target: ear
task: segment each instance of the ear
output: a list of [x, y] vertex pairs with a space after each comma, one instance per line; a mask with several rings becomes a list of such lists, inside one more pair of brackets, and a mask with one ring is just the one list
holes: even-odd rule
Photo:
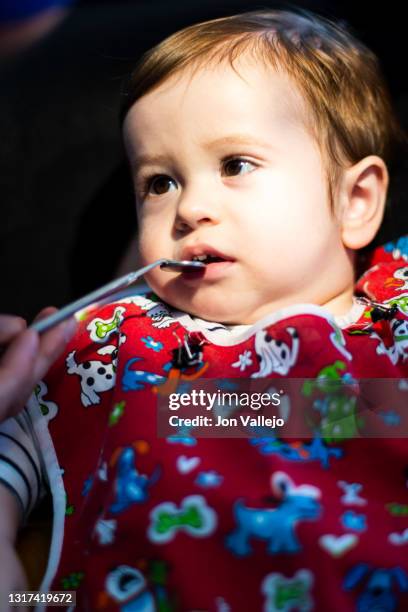
[[364, 158], [354, 165], [344, 170], [338, 194], [339, 214], [342, 232], [342, 242], [348, 249], [359, 249], [369, 244], [376, 234], [381, 224], [383, 217], [389, 179], [387, 168], [384, 162], [380, 157], [372, 155]]
[[277, 471], [271, 477], [271, 486], [273, 493], [275, 497], [282, 500], [286, 498], [288, 494], [288, 492], [294, 488], [294, 484], [292, 480], [285, 472]]

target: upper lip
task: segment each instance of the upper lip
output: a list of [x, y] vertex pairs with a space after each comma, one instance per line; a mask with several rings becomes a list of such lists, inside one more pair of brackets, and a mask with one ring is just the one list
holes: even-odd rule
[[202, 255], [208, 255], [222, 259], [228, 261], [234, 261], [233, 258], [221, 252], [221, 251], [210, 245], [202, 243], [198, 243], [190, 246], [186, 245], [182, 250], [181, 253], [181, 260], [192, 260], [195, 256]]

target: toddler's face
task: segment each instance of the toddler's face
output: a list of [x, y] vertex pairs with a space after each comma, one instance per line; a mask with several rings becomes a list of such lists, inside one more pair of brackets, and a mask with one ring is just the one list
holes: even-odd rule
[[237, 64], [238, 74], [227, 64], [173, 77], [134, 104], [125, 120], [125, 140], [134, 175], [140, 230], [140, 250], [142, 261], [147, 264], [159, 258], [192, 259], [196, 256], [210, 256], [204, 274], [178, 274], [155, 270], [147, 276], [148, 283], [160, 297], [174, 306], [205, 319], [228, 323], [250, 323], [280, 307], [302, 302], [325, 304], [351, 284], [351, 264], [341, 240], [341, 231], [330, 206], [323, 161], [317, 144], [305, 127], [305, 106], [297, 90], [285, 74], [272, 71], [242, 58]]

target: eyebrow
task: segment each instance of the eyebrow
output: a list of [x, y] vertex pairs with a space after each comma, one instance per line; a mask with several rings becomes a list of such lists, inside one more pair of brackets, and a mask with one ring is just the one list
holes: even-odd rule
[[264, 148], [267, 148], [271, 146], [271, 144], [254, 137], [250, 135], [242, 134], [234, 134], [226, 136], [204, 143], [203, 146], [207, 149], [214, 148], [221, 145], [228, 144], [236, 144], [247, 145], [260, 146]]
[[[233, 135], [224, 136], [214, 140], [205, 142], [202, 145], [207, 151], [224, 145], [243, 145], [256, 146], [264, 148], [272, 148], [271, 143], [255, 138], [251, 135], [239, 134], [231, 134]], [[138, 169], [145, 165], [164, 164], [168, 161], [169, 157], [163, 154], [151, 155], [143, 154], [137, 155], [132, 155], [133, 159], [133, 165]]]

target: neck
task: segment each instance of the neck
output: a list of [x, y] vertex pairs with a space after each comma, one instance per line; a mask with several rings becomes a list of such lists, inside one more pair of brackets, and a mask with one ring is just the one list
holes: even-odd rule
[[348, 288], [348, 289], [331, 298], [331, 299], [321, 305], [329, 311], [329, 312], [336, 316], [340, 316], [345, 315], [349, 311], [352, 306], [353, 302], [353, 292], [352, 288]]

